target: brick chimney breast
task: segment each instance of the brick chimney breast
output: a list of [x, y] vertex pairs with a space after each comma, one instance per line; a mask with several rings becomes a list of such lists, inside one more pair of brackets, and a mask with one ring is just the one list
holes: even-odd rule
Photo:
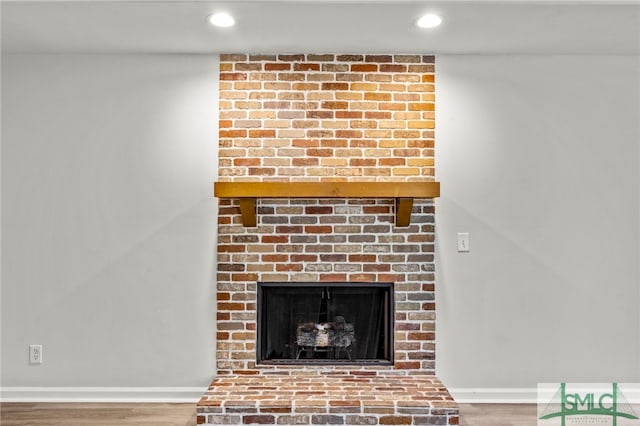
[[[435, 115], [434, 57], [429, 55], [306, 54], [276, 55], [225, 54], [220, 56], [219, 129], [219, 181], [224, 182], [422, 182], [434, 180], [434, 141]], [[243, 227], [238, 199], [220, 199], [218, 220], [217, 331], [217, 374], [262, 374], [287, 367], [256, 365], [256, 282], [393, 282], [395, 296], [394, 365], [375, 368], [433, 374], [435, 366], [434, 241], [434, 205], [431, 199], [414, 200], [410, 227], [396, 227], [394, 223], [394, 200], [373, 198], [291, 199], [257, 200], [258, 219], [255, 227]]]

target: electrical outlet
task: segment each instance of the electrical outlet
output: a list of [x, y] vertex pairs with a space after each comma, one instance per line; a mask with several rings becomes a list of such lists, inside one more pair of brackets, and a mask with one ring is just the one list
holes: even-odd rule
[[43, 350], [42, 345], [37, 345], [33, 344], [35, 345], [29, 345], [29, 360], [30, 364], [42, 364], [43, 360], [43, 353], [42, 355]]

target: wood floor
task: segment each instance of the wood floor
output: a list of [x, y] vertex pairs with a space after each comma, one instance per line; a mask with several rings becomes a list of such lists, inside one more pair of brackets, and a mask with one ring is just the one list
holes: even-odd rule
[[[129, 426], [191, 426], [196, 425], [195, 404], [111, 404], [93, 403], [71, 404], [45, 403], [2, 403], [0, 407], [0, 426], [72, 426], [76, 425], [93, 426]], [[461, 426], [535, 426], [536, 405], [532, 404], [460, 404]]]
[[460, 422], [460, 426], [536, 426], [536, 418], [537, 408], [536, 404], [459, 404], [461, 413]]
[[0, 425], [5, 426], [74, 426], [78, 425], [89, 426], [114, 426], [118, 425], [153, 426], [196, 426], [195, 404], [118, 404], [84, 403], [61, 404], [55, 403], [1, 403]]

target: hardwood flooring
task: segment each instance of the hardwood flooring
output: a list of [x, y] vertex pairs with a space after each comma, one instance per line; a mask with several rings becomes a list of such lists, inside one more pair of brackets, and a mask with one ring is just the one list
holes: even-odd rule
[[536, 422], [537, 408], [536, 404], [459, 404], [460, 410], [460, 426], [536, 426]]
[[72, 403], [1, 403], [0, 426], [101, 426], [134, 426], [196, 426], [196, 404], [134, 404]]
[[[2, 403], [0, 407], [0, 425], [5, 426], [117, 426], [196, 426], [195, 404], [114, 404], [92, 403]], [[460, 404], [461, 418], [460, 426], [536, 426], [536, 404]]]

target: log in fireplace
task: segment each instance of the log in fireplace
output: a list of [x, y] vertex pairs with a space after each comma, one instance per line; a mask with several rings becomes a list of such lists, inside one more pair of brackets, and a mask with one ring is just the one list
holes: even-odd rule
[[393, 361], [393, 312], [394, 302], [393, 283], [290, 283], [260, 282], [257, 287], [257, 364], [364, 364], [391, 365]]

